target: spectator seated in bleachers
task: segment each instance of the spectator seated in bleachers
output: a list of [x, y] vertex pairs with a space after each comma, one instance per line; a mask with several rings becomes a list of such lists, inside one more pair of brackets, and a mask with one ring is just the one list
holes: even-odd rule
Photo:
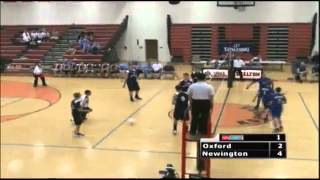
[[43, 28], [38, 32], [38, 39], [42, 41], [47, 41], [50, 37], [50, 33], [45, 30], [47, 29]]
[[100, 45], [98, 44], [100, 43], [94, 42], [89, 42], [88, 51], [90, 53], [95, 54], [99, 54], [101, 49]]
[[53, 41], [56, 41], [60, 39], [59, 34], [59, 32], [54, 30], [53, 30], [51, 34], [49, 32], [49, 39]]
[[296, 75], [295, 77], [296, 81], [300, 82], [301, 83], [304, 81], [301, 79], [307, 80], [307, 67], [305, 63], [303, 62], [301, 62], [297, 68], [296, 71]]
[[210, 66], [215, 69], [218, 69], [220, 64], [219, 65], [219, 61], [224, 61], [222, 60], [212, 59], [209, 63]]
[[22, 32], [22, 37], [23, 43], [28, 44], [30, 43], [32, 39], [31, 38], [30, 33], [26, 30], [24, 30], [23, 34]]
[[77, 38], [77, 41], [79, 44], [80, 45], [85, 36], [85, 32], [80, 32], [80, 33]]
[[88, 39], [89, 41], [93, 42], [94, 40], [94, 33], [93, 32], [89, 32], [87, 33]]
[[153, 70], [152, 74], [152, 78], [159, 79], [161, 79], [162, 73], [162, 64], [159, 63], [159, 62], [155, 62], [157, 63], [152, 64], [152, 68]]
[[259, 64], [262, 60], [261, 56], [259, 55], [254, 55], [254, 57], [249, 61], [252, 63], [258, 63]]
[[137, 67], [137, 69], [141, 71], [144, 75], [144, 79], [145, 77], [146, 79], [150, 77], [148, 75], [152, 73], [153, 71], [153, 69], [150, 63], [141, 63], [143, 64], [139, 64]]
[[31, 43], [35, 43], [33, 44], [37, 45], [39, 44], [42, 43], [41, 39], [39, 39], [39, 37], [40, 33], [38, 29], [34, 29], [30, 34], [31, 38]]
[[94, 41], [94, 36], [93, 32], [89, 32], [85, 33], [86, 32], [81, 32], [78, 37], [77, 40], [77, 41], [79, 44], [81, 52], [86, 54], [88, 53], [95, 54], [99, 54], [101, 49], [101, 48], [100, 44]]
[[152, 65], [153, 73], [161, 73], [162, 71], [162, 64], [158, 62], [153, 64]]
[[129, 65], [126, 63], [122, 63], [118, 65], [119, 67], [120, 72], [121, 71], [125, 71], [129, 70]]
[[87, 33], [86, 35], [85, 33], [84, 36], [79, 39], [79, 43], [81, 51], [81, 52], [86, 53], [88, 53], [90, 47], [90, 43], [88, 37]]

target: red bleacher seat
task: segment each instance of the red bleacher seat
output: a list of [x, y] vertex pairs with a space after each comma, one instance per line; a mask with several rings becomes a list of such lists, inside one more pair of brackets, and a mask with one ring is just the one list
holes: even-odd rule
[[29, 49], [27, 53], [30, 54], [44, 54], [48, 52], [48, 50], [43, 50], [35, 49], [31, 49], [30, 51]]
[[16, 58], [16, 54], [2, 54], [2, 52], [0, 56], [5, 58], [12, 59]]
[[[26, 45], [16, 45], [10, 40], [16, 35], [22, 32], [26, 29], [29, 31], [34, 28], [45, 28], [49, 32], [57, 31], [61, 35], [69, 28], [73, 26], [67, 25], [35, 25], [33, 26], [27, 25], [25, 26], [4, 26], [4, 29], [1, 30], [0, 43], [1, 41], [1, 56], [13, 59], [13, 62], [23, 67], [32, 65], [41, 61], [41, 60], [50, 49], [54, 46], [56, 42], [42, 42], [39, 46], [32, 49], [26, 49]], [[103, 47], [109, 42], [120, 27], [119, 25], [79, 25], [79, 27], [83, 27], [85, 32], [93, 32], [95, 40], [98, 43]], [[103, 56], [102, 54], [97, 55], [89, 54], [84, 54], [78, 53], [75, 55], [65, 55], [64, 57], [72, 59], [79, 63], [81, 62], [88, 63], [100, 63]], [[23, 56], [29, 59], [17, 59], [16, 55], [24, 50], [28, 50]]]
[[54, 47], [51, 45], [47, 46], [49, 45], [41, 45], [37, 47], [36, 50], [49, 50]]
[[13, 43], [11, 42], [1, 42], [1, 44], [0, 42], [1, 46], [13, 45]]
[[64, 55], [65, 58], [72, 59], [74, 58], [79, 59], [101, 59], [103, 55], [96, 55], [88, 54], [85, 54], [81, 55]]
[[40, 46], [54, 46], [56, 42], [44, 42], [40, 44], [42, 45]]
[[105, 37], [107, 38], [103, 37], [101, 37], [93, 39], [97, 42], [104, 42], [108, 41], [113, 37]]
[[2, 50], [1, 48], [1, 52], [0, 50], [1, 54], [16, 54], [22, 51], [20, 50]]
[[39, 59], [12, 59], [13, 63], [38, 63], [42, 60]]
[[6, 42], [11, 41], [11, 38], [13, 37], [1, 37], [0, 41], [2, 42]]
[[0, 46], [0, 49], [3, 50], [22, 50], [26, 48], [25, 46], [17, 46], [14, 45], [10, 46]]
[[10, 44], [14, 43], [10, 40], [6, 40], [4, 41], [0, 41], [1, 45], [5, 44], [9, 44], [12, 43]]
[[1, 32], [1, 38], [12, 38], [13, 34], [5, 33]]
[[112, 35], [113, 31], [112, 33], [94, 33], [94, 37], [97, 38], [112, 38], [113, 34]]
[[30, 59], [40, 59], [45, 55], [43, 54], [25, 54], [24, 56]]
[[101, 63], [101, 59], [85, 59], [87, 60], [79, 59], [74, 59], [76, 60], [72, 60], [76, 63], [82, 63], [80, 62], [87, 63], [95, 63], [93, 64], [97, 63]]

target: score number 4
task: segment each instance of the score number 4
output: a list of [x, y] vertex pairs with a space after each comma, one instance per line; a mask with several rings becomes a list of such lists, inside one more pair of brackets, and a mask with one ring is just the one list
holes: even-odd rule
[[[278, 149], [281, 149], [283, 148], [283, 144], [282, 143], [278, 143]], [[281, 157], [283, 156], [282, 151], [283, 150], [281, 150], [276, 154]], [[278, 134], [278, 136], [279, 136], [279, 135]]]

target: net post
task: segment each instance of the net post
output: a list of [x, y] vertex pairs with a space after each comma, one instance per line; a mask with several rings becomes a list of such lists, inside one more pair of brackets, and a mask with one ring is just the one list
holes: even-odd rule
[[229, 55], [228, 66], [228, 84], [227, 82], [228, 88], [232, 88], [233, 86], [234, 75], [233, 72], [233, 64], [232, 55], [232, 51], [230, 47], [228, 54]]
[[[212, 129], [211, 116], [213, 112], [213, 106], [212, 108], [212, 112], [210, 112], [208, 123], [207, 137], [210, 138], [212, 134]], [[206, 177], [209, 178], [210, 178], [211, 163], [209, 158], [208, 160], [207, 158], [206, 163], [206, 169], [207, 169], [206, 173]]]
[[185, 121], [183, 121], [182, 128], [182, 135], [181, 144], [182, 142], [181, 149], [181, 178], [185, 178], [186, 168], [186, 158], [185, 160], [186, 154], [186, 137], [187, 129], [187, 125]]

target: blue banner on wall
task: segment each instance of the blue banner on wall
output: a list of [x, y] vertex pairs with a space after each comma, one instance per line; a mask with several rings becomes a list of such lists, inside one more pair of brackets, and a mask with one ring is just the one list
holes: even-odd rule
[[232, 52], [247, 53], [252, 53], [254, 48], [254, 44], [251, 43], [253, 42], [225, 42], [223, 43], [219, 43], [218, 46], [219, 50], [219, 54], [223, 54], [227, 53], [231, 50]]

